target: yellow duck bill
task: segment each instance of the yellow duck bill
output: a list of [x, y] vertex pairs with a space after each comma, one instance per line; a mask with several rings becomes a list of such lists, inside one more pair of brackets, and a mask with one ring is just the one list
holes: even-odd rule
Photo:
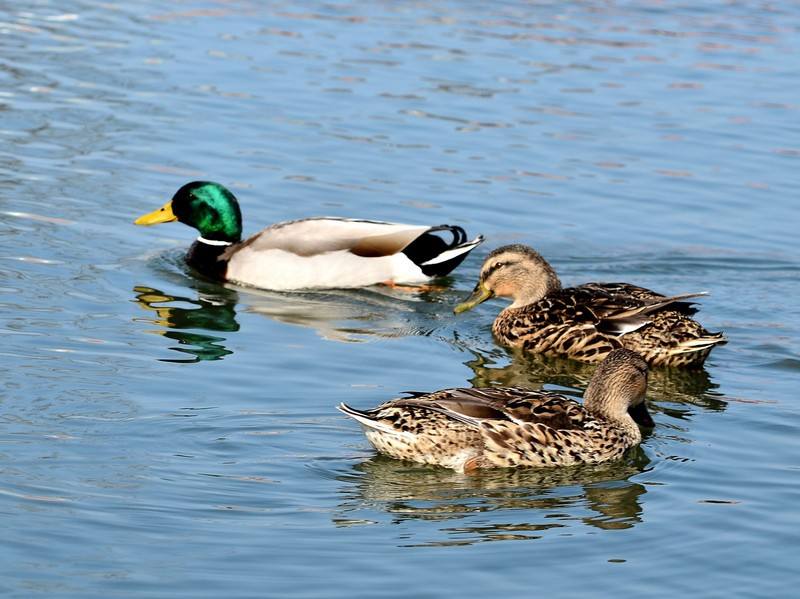
[[156, 224], [176, 221], [177, 219], [172, 210], [172, 203], [170, 200], [161, 208], [141, 216], [134, 221], [134, 224], [139, 225], [147, 226]]
[[474, 289], [471, 295], [463, 302], [457, 305], [454, 309], [454, 313], [457, 314], [470, 310], [479, 304], [493, 297], [495, 293], [483, 286], [482, 282], [479, 282]]

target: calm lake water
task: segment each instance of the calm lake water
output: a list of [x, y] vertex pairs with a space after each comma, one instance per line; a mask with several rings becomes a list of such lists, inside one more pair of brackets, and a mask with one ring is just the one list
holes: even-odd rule
[[[6, 3], [0, 22], [0, 329], [5, 370], [0, 388], [0, 594], [9, 597], [459, 597], [607, 595], [620, 587], [635, 596], [788, 596], [800, 585], [800, 397], [800, 242], [800, 6], [795, 2], [372, 2], [64, 2]], [[472, 288], [480, 262], [493, 247], [510, 242], [530, 243], [550, 259], [566, 283], [622, 279], [670, 293], [710, 290], [699, 316], [708, 329], [726, 331], [731, 343], [714, 351], [702, 372], [655, 371], [649, 395], [657, 427], [627, 459], [600, 467], [557, 471], [503, 471], [471, 476], [376, 457], [358, 427], [333, 409], [340, 400], [365, 408], [405, 391], [500, 383], [553, 388], [579, 396], [593, 369], [570, 361], [515, 358], [492, 341], [490, 323], [502, 304], [491, 301], [456, 319], [451, 308]], [[194, 278], [180, 260], [195, 233], [184, 226], [133, 227], [133, 218], [162, 204], [183, 182], [200, 178], [221, 181], [240, 197], [248, 234], [278, 220], [325, 214], [461, 226], [488, 239], [438, 291], [416, 294], [381, 289], [282, 294], [223, 287]]]

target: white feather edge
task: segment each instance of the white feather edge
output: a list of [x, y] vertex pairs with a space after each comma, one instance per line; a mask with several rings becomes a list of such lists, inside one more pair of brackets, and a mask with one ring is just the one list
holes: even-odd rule
[[214, 240], [207, 239], [199, 235], [195, 241], [209, 245], [216, 246], [230, 246], [234, 243], [226, 241]]
[[355, 420], [360, 424], [367, 429], [378, 431], [385, 434], [389, 434], [406, 438], [415, 438], [415, 435], [409, 432], [400, 431], [364, 416], [352, 408], [341, 402], [336, 408], [349, 417]]
[[723, 338], [709, 338], [705, 337], [703, 338], [689, 340], [682, 342], [671, 351], [671, 353], [678, 354], [698, 352], [714, 347], [716, 345], [725, 343], [727, 340]]
[[475, 247], [483, 242], [484, 240], [483, 236], [478, 236], [473, 240], [455, 248], [443, 252], [437, 256], [421, 264], [421, 266], [426, 266], [438, 264], [448, 261], [470, 251]]

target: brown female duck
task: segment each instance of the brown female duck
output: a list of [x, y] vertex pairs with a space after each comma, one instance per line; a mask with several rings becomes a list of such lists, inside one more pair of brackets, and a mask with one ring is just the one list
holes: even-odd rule
[[598, 362], [615, 349], [624, 347], [638, 352], [652, 366], [701, 366], [713, 347], [726, 341], [722, 333], [711, 333], [690, 317], [697, 311], [687, 300], [705, 294], [695, 293], [668, 297], [644, 288], [626, 283], [588, 283], [577, 287], [563, 288], [554, 270], [540, 254], [525, 245], [508, 245], [497, 249], [488, 256], [481, 269], [479, 281], [470, 297], [455, 308], [456, 314], [465, 311], [494, 296], [511, 297], [514, 303], [500, 312], [492, 327], [494, 335], [505, 345], [537, 353], [564, 356], [587, 362]]
[[647, 364], [637, 353], [624, 349], [618, 349], [610, 353], [598, 367], [586, 391], [583, 404], [552, 392], [503, 387], [449, 389], [392, 400], [370, 410], [360, 411], [341, 403], [337, 408], [361, 424], [370, 443], [380, 452], [395, 458], [443, 466], [462, 471], [493, 467], [542, 466], [563, 466], [601, 462], [619, 458], [629, 448], [640, 443], [642, 437], [637, 423], [652, 428], [653, 422], [646, 408]]

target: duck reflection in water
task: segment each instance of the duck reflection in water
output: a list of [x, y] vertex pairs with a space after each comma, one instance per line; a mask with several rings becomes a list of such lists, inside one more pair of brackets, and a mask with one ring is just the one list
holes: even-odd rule
[[[435, 286], [416, 288], [377, 286], [355, 289], [334, 289], [281, 292], [224, 284], [202, 278], [185, 264], [182, 252], [168, 252], [151, 259], [150, 266], [165, 280], [181, 289], [192, 288], [198, 293], [198, 299], [194, 300], [163, 292], [150, 286], [135, 286], [136, 301], [145, 309], [172, 315], [155, 323], [172, 329], [158, 334], [174, 338], [174, 328], [198, 328], [208, 331], [234, 331], [238, 329], [235, 313], [258, 314], [277, 322], [314, 329], [319, 336], [330, 341], [357, 343], [377, 338], [397, 338], [409, 336], [428, 336], [441, 326], [444, 312], [450, 318], [448, 306], [455, 301], [457, 293], [451, 289], [453, 280], [449, 277], [441, 277]], [[185, 333], [177, 340], [193, 342], [198, 340]], [[191, 309], [174, 307], [175, 303], [190, 303]], [[218, 345], [225, 339], [214, 339], [209, 342]], [[174, 327], [167, 323], [177, 317]], [[223, 355], [200, 359], [220, 359]], [[236, 328], [227, 329], [226, 322]], [[188, 326], [182, 325], [188, 319]]]
[[350, 343], [376, 338], [396, 338], [415, 335], [429, 335], [438, 325], [437, 320], [441, 312], [439, 304], [444, 301], [441, 288], [420, 291], [385, 287], [373, 287], [361, 289], [336, 289], [288, 293], [248, 289], [246, 312], [260, 314], [276, 321], [293, 325], [313, 328], [319, 336], [326, 340]]
[[[532, 354], [498, 348], [485, 352], [466, 348], [474, 357], [464, 363], [475, 375], [468, 381], [475, 387], [512, 386], [539, 390], [544, 384], [567, 388], [566, 394], [571, 394], [569, 389], [585, 389], [588, 385], [596, 366], [564, 358]], [[723, 411], [727, 405], [720, 393], [713, 391], [718, 388], [704, 368], [691, 370], [663, 367], [649, 369], [648, 378], [648, 398], [655, 411], [661, 411], [679, 419], [685, 419], [688, 415], [685, 407], [691, 405], [712, 411]], [[683, 408], [679, 405], [670, 407], [664, 403], [684, 404]], [[505, 366], [498, 365], [509, 361]]]
[[[160, 359], [160, 361], [182, 363], [191, 363], [208, 360], [218, 360], [232, 353], [222, 344], [226, 338], [185, 330], [190, 329], [206, 331], [237, 332], [240, 328], [235, 318], [236, 293], [227, 290], [223, 296], [207, 297], [201, 295], [196, 299], [169, 295], [151, 287], [137, 286], [134, 289], [136, 303], [146, 311], [153, 313], [153, 318], [137, 319], [164, 327], [150, 332], [178, 341], [179, 346], [169, 348], [192, 357], [183, 359]], [[175, 304], [182, 304], [192, 306], [186, 307]]]
[[[333, 523], [339, 527], [381, 522], [380, 516], [385, 513], [391, 516], [390, 524], [401, 525], [412, 520], [440, 521], [444, 526], [434, 529], [426, 527], [423, 534], [427, 537], [410, 545], [464, 545], [488, 541], [537, 539], [547, 535], [549, 530], [562, 535], [579, 522], [590, 527], [608, 530], [631, 528], [642, 521], [643, 515], [640, 499], [647, 491], [645, 486], [630, 479], [648, 469], [649, 460], [642, 449], [633, 448], [623, 460], [596, 465], [559, 468], [493, 469], [466, 476], [448, 469], [425, 466], [377, 455], [353, 466], [352, 471], [336, 476], [342, 484], [339, 493], [343, 497]], [[482, 515], [492, 512], [492, 524]]]
[[[395, 338], [416, 335], [430, 335], [438, 325], [439, 305], [443, 301], [440, 290], [416, 292], [386, 288], [285, 293], [246, 289], [246, 302], [238, 306], [240, 313], [259, 314], [281, 323], [312, 328], [324, 339], [339, 342], [362, 342], [371, 338]], [[240, 293], [229, 287], [199, 280], [193, 283], [198, 293], [197, 300], [168, 293], [149, 286], [134, 286], [135, 301], [140, 307], [153, 314], [153, 318], [139, 320], [164, 327], [151, 332], [177, 341], [180, 345], [169, 349], [193, 356], [186, 359], [162, 359], [162, 361], [185, 363], [221, 359], [232, 352], [224, 346], [225, 337], [209, 335], [204, 332], [235, 332], [240, 329], [236, 317]]]

